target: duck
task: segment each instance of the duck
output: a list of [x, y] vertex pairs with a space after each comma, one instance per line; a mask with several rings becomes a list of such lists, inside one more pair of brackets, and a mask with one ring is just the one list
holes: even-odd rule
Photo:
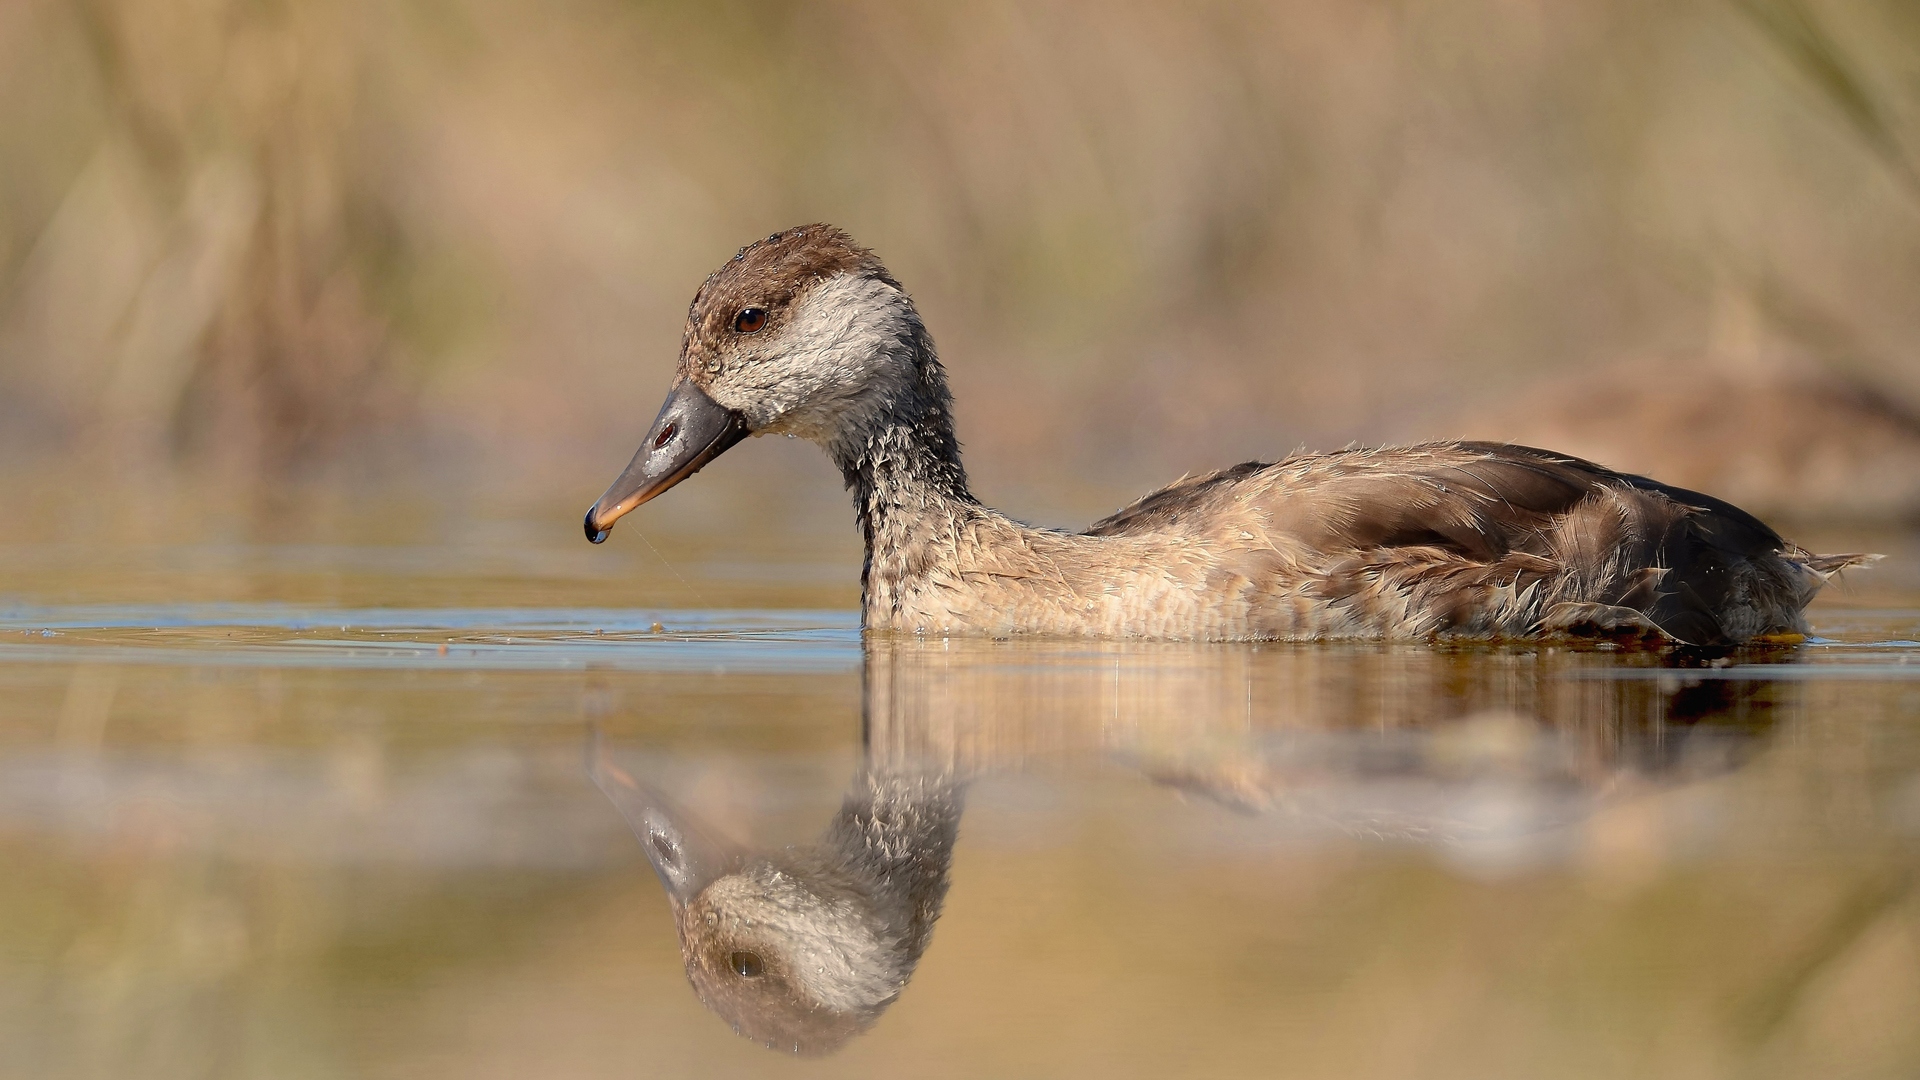
[[1791, 544], [1753, 515], [1713, 497], [1534, 447], [1468, 440], [1304, 453], [1184, 477], [1076, 533], [1028, 526], [986, 506], [970, 491], [955, 431], [952, 396], [932, 338], [907, 291], [874, 254], [836, 226], [817, 223], [784, 230], [744, 247], [708, 277], [693, 296], [671, 391], [631, 462], [584, 516], [587, 539], [602, 543], [619, 519], [687, 478], [748, 436], [787, 435], [816, 443], [843, 474], [863, 536], [862, 621], [865, 631], [937, 636], [1132, 638], [1240, 641], [1506, 639], [1597, 635], [1652, 644], [1715, 647], [1799, 639], [1808, 632], [1804, 608], [1836, 572], [1878, 558], [1865, 553], [1818, 555]]

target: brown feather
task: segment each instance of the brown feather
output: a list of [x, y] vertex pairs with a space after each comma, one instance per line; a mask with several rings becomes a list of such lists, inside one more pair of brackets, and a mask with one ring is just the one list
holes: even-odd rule
[[[1872, 557], [1809, 555], [1745, 512], [1718, 499], [1546, 450], [1494, 443], [1452, 442], [1298, 455], [1181, 479], [1075, 534], [1030, 528], [981, 505], [969, 491], [954, 434], [944, 371], [913, 303], [872, 253], [829, 225], [782, 232], [747, 248], [707, 280], [690, 310], [681, 371], [714, 401], [768, 431], [800, 432], [828, 450], [852, 490], [867, 549], [862, 602], [868, 628], [932, 634], [1046, 634], [1218, 639], [1513, 637], [1545, 633], [1649, 631], [1695, 645], [1725, 645], [1772, 633], [1805, 631], [1803, 608], [1832, 573]], [[766, 309], [765, 326], [744, 338], [730, 328], [746, 303]]]
[[[1807, 577], [1863, 561], [1860, 556], [1807, 556], [1749, 514], [1716, 499], [1543, 450], [1489, 443], [1436, 443], [1401, 448], [1348, 450], [1269, 463], [1252, 462], [1171, 485], [1092, 525], [1087, 536], [1142, 537], [1179, 530], [1222, 515], [1234, 504], [1259, 508], [1302, 552], [1312, 595], [1322, 603], [1364, 609], [1363, 623], [1386, 616], [1429, 633], [1506, 634], [1536, 632], [1557, 621], [1569, 629], [1568, 608], [1549, 618], [1555, 605], [1634, 612], [1670, 637], [1690, 644], [1723, 644], [1767, 633], [1801, 629], [1800, 610], [1818, 585]], [[1499, 604], [1494, 594], [1535, 588], [1534, 602]]]

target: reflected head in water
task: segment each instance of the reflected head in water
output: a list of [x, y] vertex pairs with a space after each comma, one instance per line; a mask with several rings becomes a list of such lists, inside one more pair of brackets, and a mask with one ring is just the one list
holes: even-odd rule
[[721, 839], [690, 813], [604, 758], [596, 738], [590, 766], [594, 780], [635, 830], [671, 901], [688, 977], [700, 999], [743, 1035], [776, 1050], [802, 1054], [827, 1053], [867, 1028], [897, 999], [919, 961], [946, 892], [947, 873], [963, 800], [958, 786], [936, 775], [882, 775], [863, 769], [818, 843], [755, 854]]
[[[1538, 650], [1360, 646], [1262, 649], [1162, 643], [955, 642], [869, 639], [865, 656], [863, 760], [836, 815], [815, 844], [757, 853], [723, 840], [652, 786], [607, 761], [595, 738], [591, 773], [637, 834], [672, 903], [688, 977], [701, 1000], [743, 1035], [783, 1052], [824, 1054], [869, 1028], [904, 989], [924, 953], [944, 898], [967, 777], [1040, 765], [1119, 761], [1149, 780], [1277, 823], [1369, 839], [1453, 847], [1536, 836], [1643, 794], [1740, 767], [1774, 721], [1777, 698], [1798, 686], [1710, 665], [1683, 657]], [[1769, 649], [1739, 659], [1778, 660], [1785, 654]]]

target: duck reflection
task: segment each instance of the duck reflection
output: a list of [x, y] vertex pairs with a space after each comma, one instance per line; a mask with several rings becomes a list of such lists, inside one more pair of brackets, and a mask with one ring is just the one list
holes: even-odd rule
[[1119, 643], [1058, 644], [871, 640], [864, 664], [864, 758], [838, 813], [815, 843], [764, 852], [734, 847], [653, 786], [619, 768], [595, 747], [592, 776], [635, 830], [671, 901], [689, 979], [701, 1000], [743, 1034], [779, 1051], [820, 1055], [867, 1029], [903, 991], [928, 944], [945, 892], [967, 781], [985, 773], [1092, 756], [1125, 762], [1150, 779], [1246, 813], [1291, 814], [1357, 834], [1434, 842], [1468, 842], [1539, 832], [1639, 793], [1730, 769], [1751, 756], [1793, 684], [1756, 677], [1749, 665], [1792, 659], [1782, 650], [1729, 656], [1373, 646], [1268, 649]]
[[676, 920], [687, 974], [699, 998], [743, 1035], [773, 1048], [799, 1053], [825, 1053], [865, 1029], [899, 996], [924, 950], [942, 903], [962, 806], [961, 786], [952, 774], [866, 765], [858, 772], [840, 810], [817, 843], [761, 853], [740, 850], [718, 839], [692, 815], [606, 759], [595, 747], [593, 777], [633, 828], [667, 892]]

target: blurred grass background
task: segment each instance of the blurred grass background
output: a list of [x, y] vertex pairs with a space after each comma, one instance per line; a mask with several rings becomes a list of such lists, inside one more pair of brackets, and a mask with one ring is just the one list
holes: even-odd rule
[[[1486, 0], [1173, 5], [579, 0], [4, 0], [0, 18], [0, 598], [51, 604], [253, 600], [306, 605], [853, 607], [858, 553], [837, 479], [816, 452], [783, 443], [741, 447], [600, 550], [579, 539], [577, 516], [626, 460], [666, 388], [693, 288], [743, 242], [797, 222], [833, 220], [876, 248], [920, 301], [949, 363], [980, 494], [1038, 521], [1083, 522], [1185, 470], [1363, 439], [1522, 434], [1846, 529], [1920, 512], [1920, 114], [1920, 10], [1899, 0]], [[861, 687], [851, 673], [742, 688], [742, 677], [422, 676], [60, 663], [4, 670], [13, 817], [0, 828], [0, 1076], [763, 1075], [776, 1059], [726, 1033], [685, 990], [661, 898], [630, 838], [579, 775], [580, 725], [595, 694], [669, 742], [814, 754], [819, 823], [850, 773]], [[1142, 823], [1211, 821], [1128, 774], [1115, 786], [982, 790], [935, 954], [876, 1034], [816, 1072], [1101, 1074], [1897, 1076], [1912, 1072], [1920, 929], [1911, 840], [1914, 693], [1894, 682], [1813, 684], [1770, 755], [1726, 777], [1595, 818], [1580, 861], [1486, 882], [1419, 852], [1348, 844], [1265, 860], [1138, 842]], [[91, 831], [36, 811], [108, 800], [124, 809]], [[1912, 535], [1867, 583], [1915, 579]], [[1059, 830], [1032, 839], [1043, 800], [1057, 797]], [[409, 821], [449, 846], [402, 851]]]
[[[240, 477], [450, 471], [495, 491], [562, 489], [584, 506], [626, 459], [670, 378], [686, 302], [703, 275], [745, 241], [790, 224], [830, 219], [876, 248], [920, 301], [953, 372], [962, 431], [983, 495], [1041, 519], [1100, 511], [1107, 491], [1152, 487], [1183, 470], [1351, 441], [1496, 433], [1481, 415], [1542, 415], [1527, 394], [1595, 371], [1658, 398], [1699, 370], [1763, 381], [1784, 365], [1887, 417], [1889, 462], [1920, 461], [1920, 16], [1900, 0], [1094, 4], [954, 4], [437, 0], [17, 0], [0, 7], [0, 453], [19, 467], [64, 462], [120, 479], [180, 471]], [[1882, 488], [1851, 516], [1910, 517], [1920, 500], [1882, 465]], [[786, 467], [825, 494], [838, 486], [815, 456], [788, 452], [711, 473]], [[1763, 418], [1731, 424], [1734, 445], [1771, 427]]]

